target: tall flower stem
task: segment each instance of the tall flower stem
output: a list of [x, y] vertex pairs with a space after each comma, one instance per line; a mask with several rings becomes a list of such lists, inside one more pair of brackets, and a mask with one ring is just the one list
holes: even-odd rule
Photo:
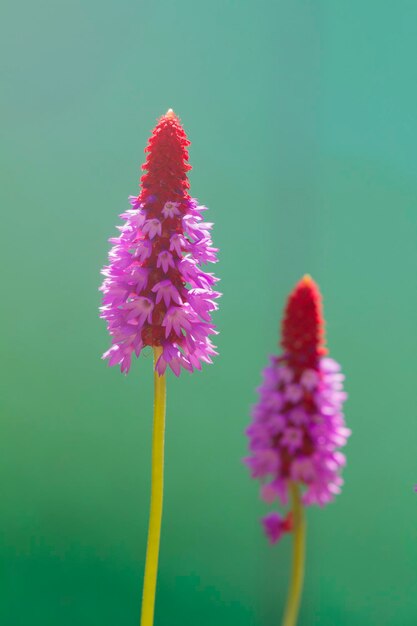
[[[159, 550], [161, 529], [163, 502], [164, 456], [164, 447], [166, 400], [166, 379], [165, 374], [160, 376], [154, 368], [154, 409], [153, 424], [152, 457], [151, 496], [147, 548], [142, 601], [141, 626], [153, 626]], [[162, 352], [162, 348], [154, 346], [154, 365]]]
[[281, 626], [296, 626], [300, 603], [302, 589], [304, 576], [305, 552], [305, 541], [306, 527], [303, 506], [301, 500], [299, 486], [293, 481], [290, 486], [292, 505], [293, 527], [293, 555], [291, 581], [287, 600], [287, 604], [283, 621]]

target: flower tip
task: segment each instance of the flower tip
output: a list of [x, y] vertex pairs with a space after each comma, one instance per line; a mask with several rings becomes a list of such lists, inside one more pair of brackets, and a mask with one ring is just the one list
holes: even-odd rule
[[169, 108], [166, 113], [165, 116], [165, 117], [169, 119], [177, 117], [172, 108]]
[[314, 282], [310, 274], [305, 274], [300, 281], [306, 285], [310, 285]]
[[311, 291], [319, 291], [318, 285], [317, 284], [314, 280], [310, 274], [305, 274], [299, 281], [293, 291], [298, 291], [301, 289], [308, 289]]
[[319, 287], [310, 275], [306, 274], [298, 281], [288, 298], [282, 323], [282, 340], [281, 344], [286, 352], [306, 366], [307, 360], [311, 360], [310, 367], [314, 366], [315, 359], [327, 353], [325, 348], [324, 323], [322, 311], [322, 299]]

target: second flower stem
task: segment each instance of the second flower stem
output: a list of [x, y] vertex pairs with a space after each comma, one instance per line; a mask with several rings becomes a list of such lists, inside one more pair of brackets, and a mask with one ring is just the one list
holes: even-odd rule
[[290, 486], [292, 506], [293, 526], [293, 554], [291, 580], [285, 613], [282, 626], [296, 626], [297, 622], [302, 590], [304, 575], [305, 553], [305, 531], [306, 527], [303, 506], [301, 501], [300, 490], [297, 483], [291, 482]]
[[[153, 626], [159, 551], [163, 503], [164, 459], [165, 420], [166, 402], [166, 380], [165, 375], [160, 376], [154, 368], [154, 405], [152, 451], [152, 466], [150, 511], [145, 569], [144, 578], [141, 617], [141, 626]], [[154, 367], [162, 351], [161, 347], [154, 347]]]

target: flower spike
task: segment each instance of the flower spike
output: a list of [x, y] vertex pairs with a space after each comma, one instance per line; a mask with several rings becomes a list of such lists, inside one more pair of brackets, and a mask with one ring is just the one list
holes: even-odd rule
[[[214, 301], [220, 294], [212, 289], [217, 279], [211, 274], [204, 272], [200, 266], [217, 260], [217, 249], [213, 248], [210, 234], [211, 224], [202, 221], [202, 211], [206, 209], [188, 194], [189, 184], [187, 174], [191, 167], [188, 163], [188, 147], [190, 143], [177, 116], [170, 108], [156, 126], [145, 150], [146, 155], [139, 196], [129, 197], [132, 208], [121, 215], [125, 223], [121, 228], [120, 236], [111, 240], [114, 245], [109, 254], [110, 264], [102, 270], [105, 277], [101, 289], [104, 295], [101, 317], [106, 319], [113, 346], [102, 356], [112, 365], [119, 364], [122, 371], [129, 372], [133, 352], [138, 356], [145, 346], [160, 347], [161, 351], [156, 366], [158, 373], [162, 375], [169, 366], [177, 376], [182, 368], [192, 371], [216, 353], [210, 338], [215, 333], [209, 312], [217, 308]], [[173, 319], [182, 321], [177, 324], [170, 323]]]
[[294, 626], [297, 617], [303, 574], [305, 531], [303, 505], [325, 505], [339, 493], [343, 483], [340, 472], [345, 463], [345, 456], [337, 449], [345, 445], [350, 432], [345, 426], [342, 409], [346, 396], [342, 384], [344, 377], [337, 362], [326, 356], [324, 325], [321, 296], [318, 287], [310, 276], [303, 276], [288, 298], [282, 323], [282, 354], [271, 358], [263, 373], [263, 382], [259, 389], [259, 400], [252, 410], [252, 422], [246, 431], [251, 454], [245, 461], [253, 477], [262, 480], [261, 498], [271, 504], [278, 500], [285, 508], [291, 495], [291, 510], [285, 518], [276, 512], [268, 513], [261, 522], [270, 543], [277, 543], [285, 533], [292, 532], [294, 536], [294, 553], [292, 582], [283, 626]]
[[284, 506], [287, 502], [290, 481], [298, 482], [305, 488], [302, 503], [323, 505], [333, 499], [334, 495], [340, 492], [342, 481], [339, 474], [346, 460], [337, 449], [345, 444], [350, 432], [345, 426], [342, 410], [346, 395], [342, 388], [343, 377], [338, 363], [326, 356], [324, 324], [320, 291], [314, 281], [308, 276], [304, 276], [295, 287], [288, 299], [282, 324], [282, 346], [284, 353], [280, 356], [272, 356], [263, 376], [263, 383], [259, 389], [260, 397], [252, 412], [253, 422], [247, 431], [251, 455], [246, 461], [253, 475], [266, 481], [261, 490], [262, 498], [268, 501], [279, 499]]

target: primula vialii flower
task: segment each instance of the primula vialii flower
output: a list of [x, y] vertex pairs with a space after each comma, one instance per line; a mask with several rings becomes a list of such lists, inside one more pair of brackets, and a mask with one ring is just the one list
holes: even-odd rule
[[[254, 406], [252, 414], [253, 420], [247, 431], [251, 456], [245, 460], [251, 471], [252, 477], [262, 479], [261, 496], [268, 504], [278, 499], [284, 507], [287, 503], [290, 483], [299, 483], [303, 489], [302, 502], [306, 505], [316, 504], [324, 505], [338, 493], [343, 482], [339, 473], [345, 462], [345, 456], [337, 449], [345, 444], [350, 432], [345, 426], [342, 406], [346, 398], [342, 385], [344, 377], [337, 362], [327, 357], [327, 351], [324, 346], [324, 323], [322, 315], [321, 297], [317, 286], [309, 276], [305, 276], [296, 286], [288, 300], [282, 325], [282, 356], [271, 356], [270, 362], [263, 372], [263, 382], [259, 389], [259, 402]], [[263, 519], [263, 526], [271, 543], [278, 541], [283, 533], [291, 530], [291, 514], [285, 518], [273, 511]]]
[[217, 280], [213, 274], [203, 271], [199, 265], [218, 261], [210, 236], [211, 223], [203, 222], [202, 213], [206, 208], [189, 196], [187, 172], [192, 168], [188, 163], [188, 140], [177, 116], [170, 110], [158, 122], [145, 150], [147, 157], [141, 182], [141, 191], [138, 197], [130, 197], [132, 208], [121, 215], [125, 223], [120, 229], [120, 236], [109, 240], [114, 244], [109, 255], [110, 263], [102, 270], [106, 278], [101, 287], [104, 294], [101, 315], [106, 321], [113, 345], [104, 355], [111, 365], [119, 364], [123, 372], [129, 372], [132, 354], [138, 356], [145, 346], [162, 347], [162, 352], [156, 363], [156, 371], [162, 376], [168, 365], [178, 376], [182, 367], [190, 371], [201, 368], [201, 361], [210, 362], [216, 352], [208, 336], [217, 333], [211, 321], [211, 312], [217, 308], [215, 300], [220, 294], [213, 289]]
[[216, 353], [209, 336], [217, 333], [211, 321], [211, 314], [217, 307], [215, 300], [221, 295], [213, 289], [217, 280], [213, 274], [203, 271], [201, 265], [218, 260], [210, 236], [211, 224], [203, 221], [202, 212], [207, 209], [190, 197], [187, 173], [191, 168], [188, 162], [188, 140], [177, 116], [170, 109], [157, 123], [145, 151], [147, 155], [139, 197], [130, 197], [132, 208], [121, 215], [125, 223], [119, 228], [120, 236], [109, 240], [113, 245], [109, 255], [110, 264], [102, 270], [105, 278], [100, 290], [104, 293], [100, 316], [106, 320], [113, 346], [102, 356], [112, 365], [119, 364], [122, 372], [129, 372], [133, 353], [138, 357], [145, 346], [151, 347], [154, 355], [154, 397], [151, 496], [141, 615], [141, 626], [153, 626], [163, 505], [165, 421], [166, 405], [166, 370], [168, 366], [178, 376], [183, 368], [189, 371], [201, 368], [202, 362], [209, 362]]

